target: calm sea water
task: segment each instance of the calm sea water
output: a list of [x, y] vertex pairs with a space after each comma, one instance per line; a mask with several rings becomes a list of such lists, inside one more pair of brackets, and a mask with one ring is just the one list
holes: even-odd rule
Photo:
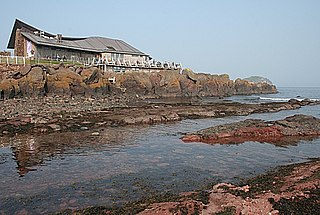
[[[168, 192], [175, 193], [200, 189], [205, 185], [224, 181], [231, 182], [237, 182], [241, 179], [254, 176], [276, 166], [304, 161], [312, 157], [320, 157], [320, 139], [301, 141], [287, 145], [276, 146], [268, 143], [248, 142], [242, 144], [226, 145], [211, 145], [200, 143], [183, 143], [179, 138], [185, 133], [216, 125], [238, 121], [250, 118], [258, 118], [268, 120], [274, 120], [298, 113], [313, 115], [320, 118], [320, 106], [308, 106], [297, 110], [274, 113], [257, 114], [249, 116], [238, 116], [215, 119], [187, 120], [169, 124], [149, 126], [138, 126], [118, 128], [105, 128], [99, 131], [101, 136], [92, 136], [90, 132], [67, 133], [36, 136], [37, 135], [20, 135], [13, 138], [0, 138], [0, 213], [9, 214], [19, 213], [42, 214], [68, 209], [73, 209], [100, 205], [109, 206], [118, 205], [147, 196]], [[265, 95], [241, 96], [227, 98], [231, 100], [241, 102], [261, 102], [299, 97], [304, 98], [320, 99], [320, 88], [279, 88], [279, 94]]]
[[276, 94], [265, 94], [246, 96], [235, 96], [231, 97], [231, 100], [241, 102], [249, 103], [270, 102], [279, 102], [288, 101], [292, 99], [302, 100], [307, 98], [313, 100], [320, 100], [320, 87], [298, 87], [300, 88], [292, 87], [279, 87], [278, 90], [279, 92]]

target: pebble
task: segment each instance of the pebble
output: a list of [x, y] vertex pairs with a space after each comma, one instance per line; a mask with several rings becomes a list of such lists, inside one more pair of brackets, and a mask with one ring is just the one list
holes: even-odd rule
[[98, 132], [94, 132], [90, 134], [93, 136], [99, 136], [101, 134]]
[[125, 107], [129, 101], [125, 96], [111, 96], [107, 98], [96, 98], [76, 97], [70, 98], [67, 101], [65, 97], [56, 96], [54, 97], [30, 98], [13, 99], [3, 100], [0, 101], [0, 116], [6, 118], [10, 118], [29, 115], [32, 116], [36, 115], [48, 119], [56, 117], [63, 117], [62, 112], [72, 113], [77, 113], [80, 117], [82, 112], [93, 110], [97, 110], [106, 109], [112, 107]]
[[61, 129], [60, 125], [54, 124], [50, 124], [47, 126], [51, 128], [56, 131], [62, 130]]

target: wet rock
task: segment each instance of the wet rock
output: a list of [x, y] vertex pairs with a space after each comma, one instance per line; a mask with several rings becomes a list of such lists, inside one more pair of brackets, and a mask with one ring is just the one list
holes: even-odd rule
[[187, 135], [182, 138], [183, 141], [188, 142], [200, 142], [201, 141], [201, 137], [199, 135], [195, 135], [189, 134], [191, 135]]
[[[272, 215], [281, 214], [299, 214], [303, 211], [306, 214], [317, 214], [319, 207], [319, 189], [318, 185], [319, 181], [318, 175], [320, 171], [320, 163], [319, 158], [315, 160], [303, 163], [290, 165], [281, 167], [276, 170], [267, 173], [247, 180], [240, 186], [227, 183], [220, 183], [215, 185], [207, 192], [208, 196], [206, 196], [205, 201], [199, 201], [199, 197], [200, 193], [195, 193], [184, 197], [188, 199], [174, 199], [177, 201], [169, 201], [158, 203], [149, 204], [146, 209], [139, 213], [140, 215], [163, 214], [234, 214], [238, 215], [243, 214], [268, 214]], [[195, 200], [189, 200], [193, 197], [198, 195]]]
[[198, 141], [196, 142], [217, 143], [242, 143], [246, 141], [254, 141], [274, 143], [283, 142], [284, 139], [289, 138], [293, 140], [298, 139], [304, 138], [308, 136], [320, 136], [320, 120], [312, 116], [302, 115], [295, 115], [281, 120], [265, 122], [261, 120], [247, 120], [239, 122], [213, 127], [196, 132], [185, 135], [181, 139], [186, 142], [191, 142]]
[[[201, 104], [201, 100], [193, 105], [188, 102], [184, 102], [172, 105], [164, 104], [130, 103], [126, 96], [110, 96], [102, 98], [97, 98], [75, 97], [68, 98], [61, 96], [55, 95], [46, 97], [34, 98], [26, 98], [6, 100], [0, 102], [0, 135], [13, 135], [17, 133], [36, 133], [42, 130], [47, 132], [66, 131], [72, 131], [79, 130], [81, 126], [91, 129], [107, 126], [118, 126], [148, 124], [164, 123], [188, 119], [195, 119], [213, 117], [221, 117], [237, 115], [246, 115], [256, 113], [274, 112], [279, 110], [294, 109], [301, 107], [304, 104], [274, 103], [252, 104], [224, 103]], [[217, 135], [213, 132], [205, 137], [208, 139], [229, 139], [234, 137], [231, 135], [244, 135], [255, 134], [256, 141], [262, 137], [267, 138], [264, 133], [268, 134], [269, 142], [272, 135], [274, 139], [278, 138], [279, 131], [270, 122], [268, 127], [263, 129], [257, 130], [257, 126], [254, 128], [247, 128], [234, 133], [240, 126], [236, 127], [232, 130], [226, 130]], [[279, 125], [295, 128], [300, 126], [289, 120], [282, 121], [278, 121]], [[190, 136], [188, 141], [200, 141], [194, 136]], [[308, 105], [319, 104], [315, 101], [311, 101]], [[254, 121], [246, 121], [246, 123], [253, 125]], [[257, 121], [256, 124], [263, 123], [263, 121]], [[9, 134], [1, 133], [8, 130]], [[286, 129], [287, 134], [293, 135]], [[306, 122], [311, 120], [303, 118]], [[13, 128], [15, 126], [20, 129]], [[5, 127], [9, 125], [12, 127]], [[65, 125], [60, 127], [59, 125]]]

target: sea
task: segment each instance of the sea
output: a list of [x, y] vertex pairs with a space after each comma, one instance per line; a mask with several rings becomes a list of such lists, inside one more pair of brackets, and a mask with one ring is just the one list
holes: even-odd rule
[[[274, 145], [269, 143], [249, 141], [241, 144], [231, 144], [227, 145], [198, 143], [184, 143], [180, 139], [183, 134], [212, 126], [235, 122], [251, 118], [270, 120], [275, 120], [296, 114], [307, 114], [320, 118], [320, 105], [306, 106], [296, 110], [287, 110], [274, 113], [267, 113], [211, 119], [185, 120], [178, 122], [157, 125], [143, 126], [110, 127], [102, 129], [99, 136], [92, 135], [92, 131], [68, 133], [33, 135], [18, 135], [14, 137], [0, 137], [0, 214], [45, 214], [68, 210], [74, 210], [92, 206], [121, 206], [129, 202], [152, 196], [157, 196], [169, 193], [174, 194], [191, 191], [208, 189], [212, 184], [223, 182], [237, 183], [282, 165], [303, 162], [311, 158], [320, 158], [320, 138]], [[218, 101], [227, 102], [254, 103], [287, 101], [291, 99], [305, 99], [320, 100], [320, 87], [309, 88], [279, 87], [277, 94], [267, 94], [243, 96], [236, 96], [220, 99]], [[217, 101], [217, 98], [207, 98], [208, 102]]]

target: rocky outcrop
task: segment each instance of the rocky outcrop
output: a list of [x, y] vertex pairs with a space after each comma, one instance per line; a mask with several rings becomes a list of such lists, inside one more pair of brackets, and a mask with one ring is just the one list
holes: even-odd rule
[[166, 104], [135, 103], [131, 106], [128, 102], [126, 97], [115, 97], [102, 98], [92, 99], [94, 98], [78, 97], [69, 99], [58, 97], [50, 97], [7, 100], [0, 102], [0, 136], [5, 135], [14, 135], [20, 133], [42, 133], [76, 131], [81, 131], [83, 122], [91, 122], [85, 124], [86, 130], [93, 130], [108, 126], [119, 126], [164, 123], [189, 119], [220, 117], [239, 115], [246, 115], [254, 113], [273, 112], [284, 110], [293, 110], [305, 105], [316, 105], [320, 103], [316, 101], [296, 101], [272, 103], [254, 104], [224, 103], [201, 104], [179, 103], [170, 105]]
[[244, 80], [255, 83], [264, 83], [264, 82], [269, 84], [272, 85], [272, 82], [267, 78], [259, 76], [249, 76], [251, 77], [244, 78]]
[[288, 117], [282, 120], [272, 121], [265, 121], [257, 119], [249, 119], [244, 121], [213, 127], [196, 132], [185, 135], [182, 140], [186, 142], [199, 142], [227, 144], [232, 143], [242, 143], [246, 141], [256, 141], [263, 142], [276, 143], [285, 141], [289, 139], [303, 139], [307, 137], [315, 137], [320, 136], [320, 119], [316, 118], [312, 116], [302, 115], [293, 115], [295, 116]]
[[276, 93], [276, 86], [265, 83], [254, 83], [238, 79], [236, 81], [230, 80], [228, 75], [213, 75], [209, 74], [195, 73], [190, 69], [186, 69], [181, 72], [172, 70], [146, 71], [130, 71], [123, 73], [105, 72], [94, 67], [88, 68], [73, 66], [65, 66], [61, 64], [50, 67], [42, 65], [36, 65], [21, 67], [0, 67], [0, 90], [2, 99], [18, 97], [36, 97], [48, 95], [60, 95], [67, 96], [84, 95], [88, 96], [123, 95], [146, 98], [173, 97], [218, 96], [216, 97], [242, 94], [265, 93]]

